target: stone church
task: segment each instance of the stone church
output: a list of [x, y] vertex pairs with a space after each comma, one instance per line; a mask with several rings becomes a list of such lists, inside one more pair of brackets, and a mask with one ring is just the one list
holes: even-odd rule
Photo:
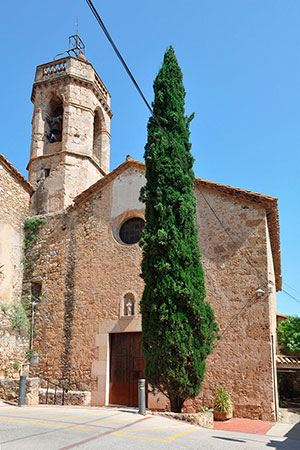
[[[139, 192], [145, 181], [145, 165], [129, 157], [118, 167], [110, 172], [110, 122], [112, 115], [110, 94], [90, 62], [81, 53], [76, 56], [68, 56], [37, 67], [31, 97], [34, 107], [32, 123], [32, 138], [27, 181], [4, 156], [0, 155], [0, 304], [11, 304], [15, 299], [30, 298], [35, 300], [33, 347], [39, 358], [39, 364], [31, 369], [43, 377], [72, 389], [91, 391], [91, 405], [137, 405], [137, 379], [144, 377], [144, 362], [141, 344], [141, 322], [139, 303], [143, 290], [143, 282], [140, 277], [141, 251], [138, 242], [144, 222], [144, 205], [139, 202]], [[222, 384], [232, 391], [235, 416], [273, 420], [277, 407], [277, 388], [275, 360], [276, 336], [276, 290], [281, 290], [281, 274], [279, 228], [277, 198], [196, 178], [195, 193], [197, 204], [196, 220], [208, 299], [213, 307], [222, 337], [208, 359], [205, 379], [198, 398], [185, 402], [185, 411], [194, 412], [200, 405], [211, 407], [216, 387]], [[168, 407], [166, 398], [153, 392], [148, 385], [148, 408], [163, 409]], [[12, 357], [9, 352], [10, 336], [0, 339], [1, 365], [10, 365]], [[34, 238], [28, 239], [30, 224], [34, 227]], [[226, 230], [215, 217], [209, 205], [216, 211]], [[24, 341], [13, 338], [24, 352]], [[28, 238], [25, 253], [23, 249], [24, 232]], [[235, 238], [229, 240], [227, 231]]]

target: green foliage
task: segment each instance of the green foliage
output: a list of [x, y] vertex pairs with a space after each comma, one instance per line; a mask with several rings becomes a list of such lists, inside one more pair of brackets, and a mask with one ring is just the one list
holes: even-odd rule
[[19, 371], [20, 367], [20, 363], [15, 359], [14, 358], [13, 367], [14, 371], [17, 372]]
[[296, 316], [288, 316], [286, 320], [281, 321], [277, 329], [278, 342], [282, 347], [282, 351], [286, 354], [300, 354], [300, 317]]
[[6, 368], [2, 368], [4, 369], [0, 368], [0, 372], [4, 372], [4, 377], [7, 378], [8, 376], [8, 372]]
[[34, 218], [26, 219], [24, 223], [25, 234], [24, 245], [24, 250], [27, 250], [31, 243], [37, 240], [37, 236], [36, 235], [38, 231], [39, 226], [47, 221], [43, 218], [36, 217], [38, 218]]
[[29, 321], [25, 310], [23, 307], [22, 303], [19, 303], [16, 299], [13, 304], [0, 303], [0, 309], [6, 316], [10, 323], [10, 326], [14, 329], [20, 332], [24, 331], [29, 329]]
[[146, 174], [146, 185], [141, 190], [140, 198], [146, 205], [146, 222], [140, 243], [143, 251], [142, 274], [145, 284], [141, 305], [143, 337], [143, 346], [146, 364], [146, 376], [152, 387], [167, 394], [170, 400], [172, 411], [179, 412], [186, 398], [193, 398], [198, 395], [205, 371], [206, 357], [212, 350], [218, 330], [213, 311], [209, 303], [205, 301], [205, 289], [195, 219], [196, 205], [193, 191], [194, 181], [192, 168], [194, 160], [190, 152], [191, 145], [189, 141], [189, 124], [194, 116], [186, 117], [184, 111], [185, 92], [182, 81], [182, 74], [172, 47], [165, 52], [163, 64], [154, 82], [155, 99], [153, 107], [155, 113], [192, 177], [187, 174], [174, 150], [152, 117], [148, 121], [148, 139], [145, 148]]
[[25, 296], [21, 298], [21, 304], [29, 321], [31, 322], [32, 314], [32, 304], [31, 297], [28, 296], [28, 297]]
[[0, 310], [3, 312], [1, 313], [8, 314], [9, 310], [10, 309], [8, 304], [4, 303], [1, 303], [0, 306]]
[[214, 401], [214, 410], [217, 410], [224, 413], [231, 413], [233, 409], [233, 405], [230, 392], [222, 385], [220, 385], [220, 386], [216, 391], [216, 395]]
[[25, 357], [25, 359], [28, 363], [34, 355], [35, 354], [33, 349], [28, 349], [26, 352]]
[[10, 309], [9, 316], [10, 321], [13, 328], [19, 331], [25, 330], [29, 328], [29, 323], [28, 318], [24, 309], [22, 305], [16, 301], [15, 301]]

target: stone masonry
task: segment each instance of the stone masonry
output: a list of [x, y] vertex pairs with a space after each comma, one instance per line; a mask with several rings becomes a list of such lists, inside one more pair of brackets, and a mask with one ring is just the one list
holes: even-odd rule
[[[138, 244], [128, 245], [121, 243], [118, 234], [120, 224], [127, 218], [133, 216], [143, 217], [143, 206], [138, 200], [139, 189], [144, 181], [144, 167], [142, 163], [127, 162], [75, 199], [75, 204], [66, 211], [47, 217], [47, 223], [41, 227], [37, 244], [28, 251], [28, 259], [35, 261], [35, 270], [31, 277], [42, 282], [43, 297], [37, 312], [35, 347], [40, 356], [40, 366], [36, 369], [52, 380], [67, 380], [70, 388], [92, 390], [92, 404], [107, 404], [109, 362], [108, 357], [108, 332], [140, 331], [139, 313], [134, 317], [122, 319], [120, 305], [126, 293], [132, 292], [138, 304], [144, 289], [140, 275], [141, 251]], [[254, 292], [260, 282], [268, 291], [268, 278], [275, 280], [272, 260], [268, 262], [269, 237], [265, 204], [275, 202], [271, 198], [244, 196], [232, 188], [231, 194], [224, 195], [210, 186], [202, 187], [204, 193], [234, 234], [239, 237], [236, 246], [230, 241], [197, 191], [197, 224], [206, 284], [207, 298], [212, 304], [221, 332], [222, 338], [208, 359], [206, 377], [199, 398], [185, 403], [185, 412], [196, 412], [199, 405], [211, 407], [216, 387], [222, 383], [232, 391], [235, 413], [239, 417], [253, 417], [269, 420], [274, 418], [274, 377], [270, 336], [276, 332], [271, 319], [270, 310], [274, 310], [274, 297], [267, 295], [258, 301]], [[148, 400], [153, 408], [164, 409], [165, 405], [161, 395]], [[259, 272], [249, 267], [245, 258], [245, 252]], [[268, 266], [272, 272], [268, 275]]]
[[23, 270], [23, 261], [24, 221], [29, 213], [30, 197], [33, 192], [33, 188], [19, 172], [12, 165], [4, 156], [0, 154], [0, 369], [5, 370], [8, 376], [18, 375], [13, 366], [15, 361], [19, 363], [23, 362], [25, 353], [28, 347], [28, 341], [26, 330], [19, 330], [14, 328], [11, 319], [11, 310], [19, 307], [21, 298]]
[[[112, 115], [110, 108], [110, 95], [91, 64], [81, 54], [80, 58], [67, 57], [37, 67], [34, 85], [31, 98], [34, 105], [32, 124], [32, 137], [30, 159], [28, 166], [29, 172], [29, 179], [36, 190], [32, 202], [31, 209], [34, 214], [42, 214], [64, 209], [72, 202], [73, 198], [98, 180], [109, 171], [110, 141], [110, 119]], [[54, 128], [60, 130], [61, 136], [51, 136], [51, 124], [54, 119], [56, 124]]]
[[[110, 340], [113, 333], [142, 332], [139, 305], [143, 290], [143, 280], [139, 277], [142, 253], [138, 243], [125, 244], [120, 237], [121, 227], [130, 219], [136, 219], [135, 224], [144, 220], [144, 205], [139, 202], [139, 192], [145, 181], [145, 165], [129, 158], [113, 171], [109, 173], [110, 143], [110, 94], [92, 66], [80, 53], [76, 58], [68, 56], [37, 67], [31, 98], [34, 105], [30, 159], [28, 165], [30, 184], [4, 157], [0, 156], [0, 301], [0, 363], [9, 369], [12, 376], [15, 359], [21, 361], [28, 344], [27, 336], [16, 333], [7, 309], [16, 299], [39, 300], [36, 306], [33, 346], [39, 357], [39, 365], [31, 367], [31, 376], [40, 373], [42, 377], [76, 392], [91, 392], [91, 405], [108, 405], [110, 396]], [[205, 180], [195, 179], [195, 194], [197, 206], [196, 220], [208, 299], [214, 309], [221, 336], [207, 362], [206, 376], [198, 398], [185, 402], [183, 414], [195, 414], [203, 407], [212, 407], [216, 388], [223, 383], [232, 393], [235, 416], [273, 420], [278, 404], [275, 360], [276, 340], [276, 290], [281, 290], [280, 244], [277, 199]], [[43, 219], [23, 255], [24, 220], [32, 214], [32, 220]], [[155, 410], [167, 410], [169, 406], [165, 396], [154, 393], [149, 385], [148, 407]], [[260, 284], [264, 292], [260, 298], [255, 291]], [[218, 212], [218, 221], [211, 208]]]

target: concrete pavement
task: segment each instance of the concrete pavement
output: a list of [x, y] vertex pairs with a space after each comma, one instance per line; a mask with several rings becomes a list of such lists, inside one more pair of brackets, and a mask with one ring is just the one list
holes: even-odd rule
[[[25, 407], [19, 408], [13, 406], [1, 405], [0, 410], [0, 450], [60, 450], [77, 449], [92, 450], [96, 449], [107, 450], [121, 449], [126, 450], [159, 450], [166, 449], [183, 450], [262, 449], [267, 448], [285, 450], [300, 450], [300, 429], [292, 430], [300, 424], [292, 424], [289, 430], [271, 427], [268, 434], [262, 435], [219, 430], [210, 430], [201, 428], [167, 418], [152, 415], [140, 416], [134, 409], [120, 408], [92, 408], [52, 406]], [[287, 436], [282, 436], [287, 430]]]

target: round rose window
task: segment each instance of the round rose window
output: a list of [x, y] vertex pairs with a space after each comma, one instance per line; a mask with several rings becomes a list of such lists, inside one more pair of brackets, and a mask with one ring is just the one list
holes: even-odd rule
[[129, 244], [134, 244], [138, 242], [140, 240], [141, 232], [145, 223], [143, 219], [139, 218], [134, 218], [127, 220], [121, 227], [119, 235], [120, 235], [120, 238], [124, 243]]

